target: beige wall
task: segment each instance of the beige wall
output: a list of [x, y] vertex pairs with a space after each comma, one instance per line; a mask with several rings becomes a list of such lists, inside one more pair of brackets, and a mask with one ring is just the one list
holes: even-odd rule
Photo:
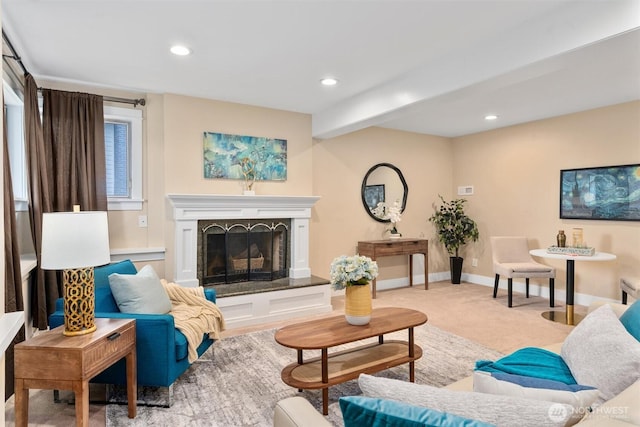
[[238, 180], [205, 179], [203, 173], [203, 133], [207, 131], [234, 134], [276, 138], [287, 140], [287, 181], [258, 181], [254, 186], [257, 195], [264, 194], [289, 195], [310, 195], [312, 187], [311, 176], [311, 119], [309, 115], [218, 101], [174, 95], [164, 95], [164, 145], [165, 171], [164, 179], [166, 193], [209, 194], [242, 194], [243, 182]]
[[[468, 213], [479, 223], [481, 240], [467, 248], [467, 253], [479, 259], [479, 267], [473, 268], [465, 261], [465, 272], [491, 277], [491, 252], [488, 238], [492, 235], [524, 235], [529, 238], [530, 248], [546, 247], [555, 243], [555, 236], [560, 228], [570, 236], [572, 227], [583, 227], [586, 244], [599, 250], [616, 254], [618, 258], [615, 262], [576, 262], [576, 292], [619, 300], [618, 278], [621, 272], [631, 270], [640, 275], [640, 222], [572, 220], [559, 220], [559, 170], [564, 169], [640, 163], [640, 102], [627, 103], [453, 139], [453, 186], [473, 185], [476, 193], [468, 198]], [[564, 289], [566, 269], [563, 261], [543, 260], [558, 268], [556, 283], [558, 288]]]
[[[334, 257], [355, 254], [358, 240], [384, 239], [387, 224], [376, 221], [368, 215], [361, 201], [361, 187], [364, 176], [371, 167], [378, 163], [386, 162], [394, 165], [402, 171], [408, 186], [408, 198], [405, 212], [397, 228], [405, 236], [426, 237], [430, 239], [430, 250], [436, 251], [433, 236], [433, 226], [426, 220], [432, 213], [431, 205], [439, 193], [449, 197], [452, 184], [452, 147], [450, 139], [380, 128], [370, 128], [336, 138], [313, 142], [313, 194], [321, 197], [313, 212], [311, 228], [311, 270], [314, 275], [329, 278], [329, 265]], [[405, 257], [389, 257], [379, 259], [380, 280], [408, 277]], [[441, 256], [430, 257], [430, 268], [438, 266]]]
[[[474, 281], [487, 284], [492, 281], [489, 235], [522, 234], [529, 237], [531, 247], [544, 247], [553, 243], [558, 229], [583, 226], [587, 244], [619, 256], [615, 263], [582, 263], [577, 266], [577, 292], [615, 299], [619, 299], [617, 284], [620, 271], [638, 269], [637, 247], [640, 242], [640, 222], [559, 220], [558, 215], [559, 170], [567, 168], [640, 163], [640, 102], [634, 102], [452, 139], [379, 128], [371, 128], [328, 140], [312, 141], [310, 115], [170, 94], [146, 94], [147, 105], [144, 109], [144, 156], [143, 195], [145, 202], [142, 211], [109, 212], [111, 249], [166, 248], [166, 260], [173, 258], [173, 235], [166, 198], [167, 193], [241, 194], [241, 181], [203, 179], [202, 167], [203, 132], [209, 131], [281, 138], [288, 140], [288, 177], [286, 182], [258, 182], [255, 186], [256, 194], [314, 195], [322, 197], [312, 211], [310, 265], [314, 275], [328, 277], [329, 264], [336, 255], [355, 253], [357, 241], [384, 237], [385, 225], [370, 218], [361, 203], [360, 190], [363, 177], [373, 164], [388, 162], [402, 169], [409, 188], [407, 207], [398, 228], [406, 236], [427, 237], [430, 241], [430, 273], [448, 272], [448, 255], [434, 237], [433, 227], [428, 221], [440, 193], [447, 199], [454, 197], [458, 185], [473, 185], [476, 193], [468, 198], [467, 211], [480, 225], [480, 242], [466, 245], [461, 254], [466, 258], [464, 272]], [[380, 259], [381, 280], [407, 277], [406, 261], [401, 257]], [[100, 90], [45, 82], [44, 86], [70, 90], [81, 90], [115, 96], [137, 97], [141, 94]], [[170, 263], [153, 262], [160, 275], [171, 277]], [[557, 287], [564, 288], [564, 266], [562, 262], [549, 262], [559, 269]], [[148, 215], [148, 228], [138, 228], [137, 219], [140, 214]], [[471, 258], [479, 258], [479, 267], [471, 267]]]
[[[164, 190], [155, 192], [153, 197], [165, 199], [166, 194], [242, 194], [244, 182], [236, 180], [205, 179], [203, 172], [203, 133], [207, 131], [283, 139], [287, 140], [287, 180], [282, 182], [270, 181], [257, 181], [253, 188], [257, 194], [312, 196], [312, 158], [311, 119], [309, 115], [218, 101], [174, 95], [164, 95], [162, 101], [162, 113], [153, 112], [163, 123], [162, 135], [163, 139], [163, 168], [158, 167], [148, 178], [152, 181], [164, 182]], [[167, 219], [165, 225], [166, 260], [172, 260], [175, 255], [173, 247], [173, 226], [171, 221]], [[165, 277], [173, 277], [172, 262], [165, 262]], [[149, 147], [153, 146], [153, 141], [149, 141]]]

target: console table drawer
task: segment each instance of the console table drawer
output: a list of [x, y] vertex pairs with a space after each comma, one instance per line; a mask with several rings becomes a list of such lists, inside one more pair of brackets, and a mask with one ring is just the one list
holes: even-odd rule
[[396, 243], [390, 242], [377, 245], [375, 249], [375, 255], [380, 256], [405, 255], [409, 253], [416, 253], [427, 250], [426, 249], [425, 245], [418, 241], [410, 241], [406, 242]]
[[385, 256], [402, 255], [406, 254], [404, 247], [400, 245], [395, 245], [391, 244], [386, 244], [378, 245], [375, 249], [375, 256]]
[[425, 251], [427, 250], [428, 242], [427, 240], [414, 240], [416, 241], [412, 241], [404, 242], [403, 244], [404, 250], [407, 252], [416, 252]]
[[[104, 369], [101, 365], [105, 364], [104, 360], [109, 365], [111, 360], [120, 358], [124, 349], [135, 346], [136, 340], [135, 322], [132, 322], [102, 339], [92, 348], [87, 350], [85, 354], [85, 368], [91, 366], [99, 372]], [[94, 375], [94, 372], [87, 372], [88, 375]]]

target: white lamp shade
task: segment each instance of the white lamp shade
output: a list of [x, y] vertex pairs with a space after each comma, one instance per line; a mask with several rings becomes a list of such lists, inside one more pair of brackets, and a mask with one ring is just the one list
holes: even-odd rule
[[92, 267], [109, 264], [110, 258], [107, 212], [84, 211], [82, 212], [43, 213], [42, 230], [41, 269], [57, 270]]

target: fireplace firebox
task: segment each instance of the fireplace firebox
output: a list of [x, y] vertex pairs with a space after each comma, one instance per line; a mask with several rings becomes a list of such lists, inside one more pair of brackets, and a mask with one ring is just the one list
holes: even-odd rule
[[203, 286], [221, 284], [256, 281], [271, 281], [288, 277], [290, 245], [289, 241], [290, 219], [270, 219], [268, 220], [198, 220], [198, 279]]

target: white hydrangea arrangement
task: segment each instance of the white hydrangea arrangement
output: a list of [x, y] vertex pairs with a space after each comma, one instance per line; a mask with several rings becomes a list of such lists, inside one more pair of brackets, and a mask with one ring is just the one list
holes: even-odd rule
[[348, 286], [359, 285], [365, 285], [377, 277], [378, 273], [378, 268], [377, 263], [368, 257], [358, 255], [352, 256], [343, 255], [334, 259], [331, 264], [330, 279], [332, 286], [334, 290], [341, 290]]
[[400, 201], [396, 200], [391, 206], [387, 206], [385, 202], [378, 203], [376, 207], [372, 209], [372, 213], [376, 216], [382, 219], [389, 220], [391, 224], [390, 233], [393, 234], [401, 234], [397, 231], [396, 224], [401, 221], [401, 209], [402, 209]]

